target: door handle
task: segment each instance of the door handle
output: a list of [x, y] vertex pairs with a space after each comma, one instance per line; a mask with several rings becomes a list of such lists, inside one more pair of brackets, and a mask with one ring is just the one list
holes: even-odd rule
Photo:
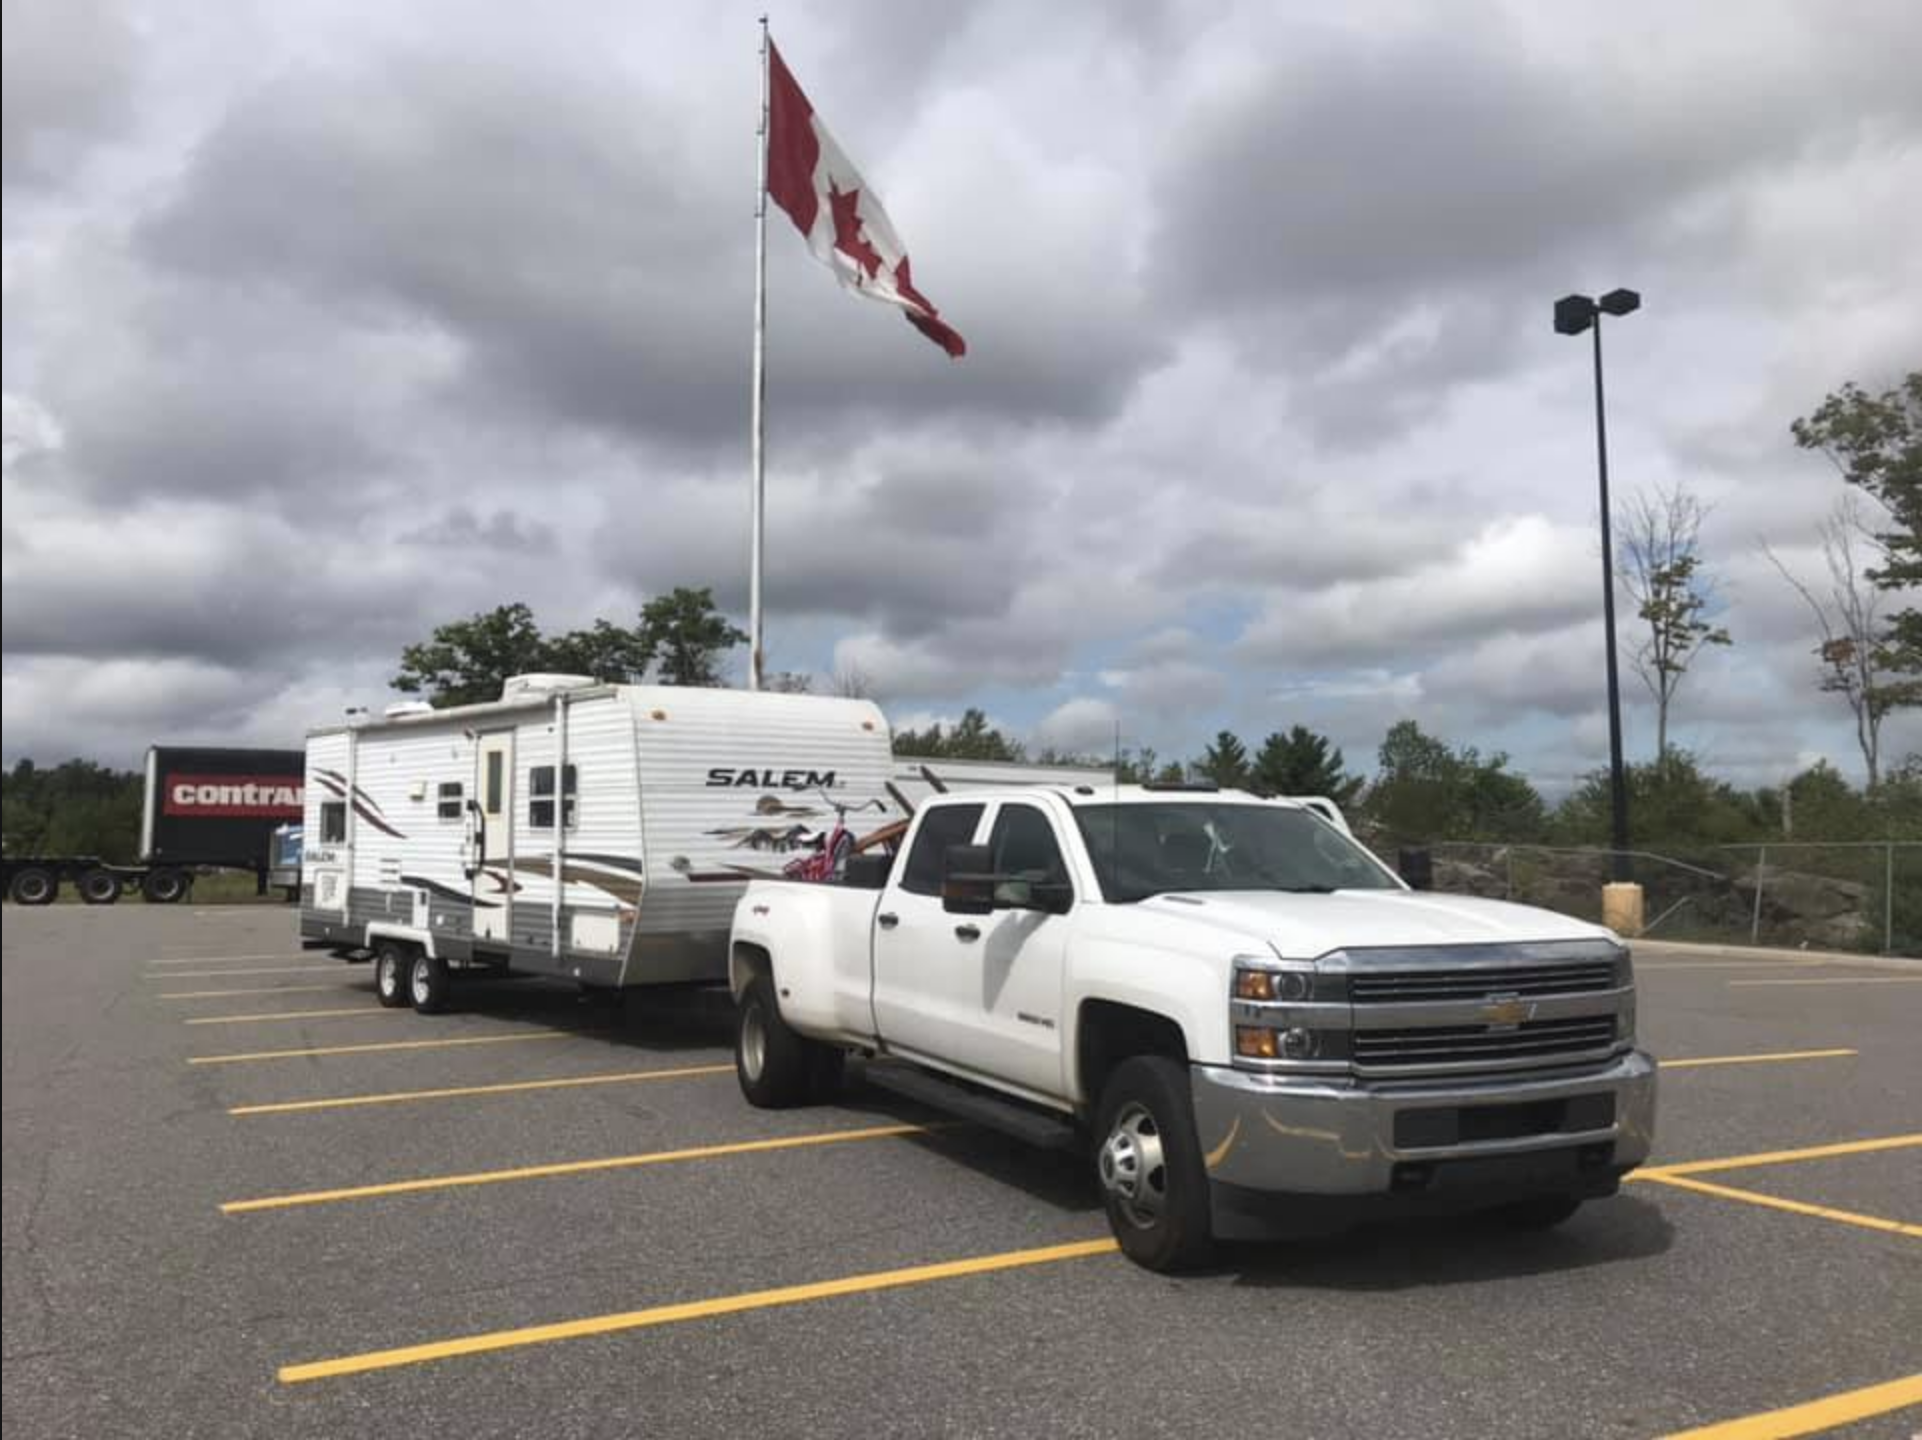
[[957, 938], [969, 942], [979, 939], [981, 933], [978, 926], [969, 923], [957, 925], [954, 932]]
[[884, 912], [877, 915], [876, 920], [878, 925], [884, 929], [894, 929], [899, 923], [899, 916], [891, 912]]

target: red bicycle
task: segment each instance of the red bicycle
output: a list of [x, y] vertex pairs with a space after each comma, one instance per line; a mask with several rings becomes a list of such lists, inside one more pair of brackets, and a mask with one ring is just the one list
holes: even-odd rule
[[855, 803], [841, 803], [822, 791], [822, 799], [835, 811], [836, 819], [831, 831], [811, 837], [812, 853], [801, 856], [785, 865], [782, 872], [786, 878], [822, 882], [835, 880], [840, 876], [847, 860], [860, 843], [846, 824], [848, 815], [872, 809], [885, 815], [888, 806], [878, 798]]

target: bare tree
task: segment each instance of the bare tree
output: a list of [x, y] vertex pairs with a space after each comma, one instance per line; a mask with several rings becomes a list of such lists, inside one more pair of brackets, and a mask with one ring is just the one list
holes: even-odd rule
[[1653, 696], [1657, 711], [1657, 763], [1667, 761], [1669, 717], [1674, 698], [1690, 665], [1704, 646], [1732, 644], [1728, 631], [1702, 618], [1715, 600], [1715, 588], [1700, 555], [1700, 531], [1708, 510], [1680, 484], [1671, 489], [1658, 488], [1637, 494], [1615, 517], [1614, 526], [1622, 542], [1616, 569], [1648, 632], [1631, 657], [1631, 665]]
[[1843, 696], [1852, 713], [1870, 790], [1879, 784], [1879, 743], [1882, 721], [1900, 699], [1904, 686], [1884, 672], [1880, 642], [1883, 629], [1880, 613], [1884, 593], [1867, 576], [1866, 563], [1876, 543], [1875, 534], [1857, 496], [1849, 493], [1839, 500], [1818, 530], [1827, 576], [1826, 586], [1804, 582], [1765, 544], [1765, 555], [1805, 602], [1814, 617], [1822, 638], [1815, 651], [1822, 665], [1820, 690]]
[[868, 699], [873, 698], [874, 690], [872, 678], [865, 670], [854, 664], [843, 664], [834, 672], [829, 681], [829, 688], [832, 694], [845, 698]]
[[775, 693], [807, 694], [813, 691], [813, 678], [805, 672], [785, 671], [775, 671], [768, 674], [763, 680], [763, 689]]

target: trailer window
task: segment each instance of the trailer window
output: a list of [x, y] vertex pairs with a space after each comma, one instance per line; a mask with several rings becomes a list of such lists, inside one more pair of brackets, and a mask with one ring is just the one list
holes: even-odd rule
[[320, 808], [320, 837], [323, 844], [340, 844], [346, 841], [346, 803], [342, 801], [323, 801]]
[[439, 819], [458, 821], [462, 818], [463, 785], [459, 782], [442, 782], [438, 788], [438, 802], [437, 813]]
[[[529, 826], [534, 829], [550, 829], [554, 828], [555, 784], [555, 766], [533, 766], [529, 773]], [[562, 779], [564, 818], [565, 827], [571, 829], [576, 826], [576, 805], [577, 775], [575, 766], [570, 764], [564, 767]]]
[[929, 809], [922, 821], [901, 880], [901, 888], [911, 893], [931, 896], [940, 894], [944, 860], [948, 846], [966, 844], [971, 840], [985, 808], [982, 804], [956, 804]]

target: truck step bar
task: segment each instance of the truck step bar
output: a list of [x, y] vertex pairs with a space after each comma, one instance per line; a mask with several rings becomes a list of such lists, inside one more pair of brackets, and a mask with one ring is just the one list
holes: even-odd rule
[[1058, 1151], [1072, 1150], [1079, 1142], [1079, 1133], [1069, 1119], [986, 1093], [902, 1063], [869, 1063], [864, 1076], [874, 1086], [1010, 1136], [1036, 1148]]

